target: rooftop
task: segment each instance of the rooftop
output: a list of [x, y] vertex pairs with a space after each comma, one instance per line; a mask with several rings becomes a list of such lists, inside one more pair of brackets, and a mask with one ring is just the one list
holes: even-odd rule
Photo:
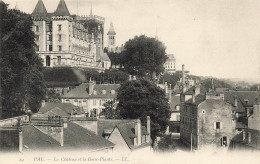
[[[57, 111], [58, 112], [60, 108], [63, 111], [68, 114], [72, 114], [70, 113], [73, 112], [77, 107], [70, 103], [59, 103], [49, 102], [45, 102], [45, 105], [43, 106], [39, 109], [39, 113], [43, 113], [43, 114], [55, 108], [57, 108], [53, 111]], [[59, 109], [57, 109], [58, 107]]]
[[[255, 149], [260, 150], [260, 131], [252, 129], [245, 129], [244, 131], [246, 132], [246, 136], [244, 141], [243, 138], [243, 132], [240, 133], [236, 135], [232, 138], [232, 141], [235, 142], [240, 143], [244, 145]], [[251, 141], [252, 142], [248, 143], [248, 137], [247, 133], [250, 132], [251, 134]]]

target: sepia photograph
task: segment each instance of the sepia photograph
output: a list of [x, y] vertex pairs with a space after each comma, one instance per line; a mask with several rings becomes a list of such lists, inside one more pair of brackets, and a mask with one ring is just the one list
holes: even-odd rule
[[53, 0], [0, 0], [0, 149], [0, 164], [19, 163], [40, 164], [127, 163], [170, 163], [191, 164], [226, 163], [231, 164], [260, 163], [260, 0], [254, 0]]

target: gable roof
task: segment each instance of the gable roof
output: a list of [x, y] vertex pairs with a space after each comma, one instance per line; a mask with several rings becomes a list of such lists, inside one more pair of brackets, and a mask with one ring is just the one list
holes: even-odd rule
[[35, 8], [32, 13], [32, 16], [35, 17], [39, 17], [46, 18], [47, 16], [47, 11], [44, 4], [42, 0], [38, 0], [37, 4], [36, 4]]
[[107, 54], [108, 53], [101, 53], [101, 60], [104, 61], [110, 61], [110, 59]]
[[116, 33], [113, 26], [113, 23], [111, 21], [109, 30], [107, 34], [108, 35], [116, 35]]
[[[73, 89], [69, 92], [62, 96], [62, 98], [77, 98], [81, 99], [96, 98], [112, 98], [110, 99], [116, 98], [117, 92], [116, 94], [116, 90], [121, 86], [118, 84], [94, 84], [94, 89], [92, 90], [96, 91], [96, 94], [93, 93], [89, 95], [88, 90], [89, 86], [90, 85], [86, 83], [82, 83], [82, 84]], [[106, 93], [104, 94], [103, 95], [102, 90], [106, 90]], [[111, 91], [114, 90], [115, 92], [115, 94], [112, 94]]]
[[[191, 95], [195, 93], [195, 87], [197, 86], [193, 86], [190, 88], [185, 92], [182, 94], [188, 95], [186, 94]], [[205, 94], [207, 92], [206, 88], [202, 85], [200, 85], [200, 94]]]
[[198, 105], [205, 100], [206, 100], [206, 96], [204, 94], [200, 94], [196, 96], [195, 97], [195, 101], [194, 103], [192, 98], [186, 101], [185, 103]]
[[234, 136], [232, 139], [233, 142], [236, 142], [244, 145], [255, 149], [260, 150], [260, 131], [252, 129], [247, 129], [243, 130], [247, 133], [250, 132], [251, 134], [251, 141], [252, 142], [248, 143], [248, 138], [247, 134], [245, 140], [243, 140], [243, 132], [240, 133]]
[[83, 149], [91, 151], [94, 151], [112, 147], [115, 145], [111, 142], [102, 137], [98, 136], [94, 133], [74, 123], [68, 122], [67, 124], [67, 128], [64, 128], [64, 148]]
[[71, 115], [67, 113], [63, 110], [58, 107], [56, 107], [50, 110], [45, 113], [44, 112], [44, 116], [48, 117], [49, 116], [55, 116], [68, 117]]
[[[56, 140], [49, 136], [43, 133], [32, 125], [23, 125], [22, 128], [23, 141], [23, 145], [26, 145], [28, 148], [28, 150], [51, 150], [60, 148], [60, 142], [59, 144]], [[26, 150], [26, 148], [22, 148], [25, 150]]]
[[66, 4], [64, 0], [60, 0], [60, 1], [55, 12], [54, 13], [55, 16], [71, 16], [68, 9]]
[[[39, 113], [43, 113], [43, 114], [57, 107], [58, 108], [62, 110], [66, 113], [70, 114], [73, 110], [74, 109], [77, 107], [70, 103], [59, 103], [49, 102], [45, 102], [45, 105], [39, 109]], [[56, 111], [58, 110], [56, 109], [55, 109]]]

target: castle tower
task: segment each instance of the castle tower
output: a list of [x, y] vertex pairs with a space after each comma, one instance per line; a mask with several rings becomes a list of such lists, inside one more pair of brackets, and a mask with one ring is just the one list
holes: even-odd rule
[[115, 43], [115, 37], [116, 33], [113, 26], [112, 22], [111, 22], [109, 30], [107, 34], [108, 36], [108, 52], [115, 52], [115, 46], [116, 48]]

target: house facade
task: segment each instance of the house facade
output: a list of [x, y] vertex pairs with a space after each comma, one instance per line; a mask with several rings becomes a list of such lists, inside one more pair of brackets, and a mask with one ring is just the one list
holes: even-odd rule
[[70, 103], [83, 109], [83, 110], [87, 115], [89, 117], [97, 117], [104, 107], [104, 104], [109, 101], [114, 101], [117, 95], [117, 89], [118, 89], [120, 85], [118, 84], [97, 84], [93, 81], [88, 82], [90, 83], [84, 83], [78, 86], [62, 96], [62, 103]]
[[230, 104], [224, 101], [223, 95], [217, 95], [213, 93], [206, 93], [200, 91], [204, 90], [202, 86], [196, 85], [192, 88], [193, 93], [188, 90], [186, 95], [185, 93], [181, 94], [181, 123], [180, 136], [182, 141], [188, 145], [193, 149], [200, 150], [204, 150], [208, 149], [215, 150], [220, 149], [227, 150], [230, 144], [231, 139], [236, 133], [235, 129], [236, 121], [234, 115], [235, 108]]
[[176, 72], [176, 60], [174, 56], [174, 54], [166, 54], [166, 55], [168, 58], [164, 64], [165, 71], [170, 74], [172, 74]]
[[48, 13], [46, 9], [42, 0], [39, 0], [34, 10], [31, 15], [34, 23], [32, 29], [35, 34], [36, 52], [42, 59], [44, 67], [77, 67], [97, 69], [101, 71], [110, 67], [110, 66], [105, 67], [106, 63], [102, 59], [103, 56], [106, 56], [103, 51], [103, 42], [104, 30], [103, 28], [105, 19], [99, 16], [91, 14], [87, 16], [83, 16], [71, 15], [64, 0], [60, 0], [60, 1], [54, 13]]

